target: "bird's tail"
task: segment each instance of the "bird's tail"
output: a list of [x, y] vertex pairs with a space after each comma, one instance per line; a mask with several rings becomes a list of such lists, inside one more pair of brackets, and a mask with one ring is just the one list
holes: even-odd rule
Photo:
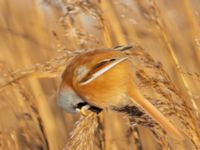
[[183, 140], [183, 136], [180, 132], [166, 117], [154, 106], [146, 99], [141, 95], [137, 89], [133, 89], [135, 90], [130, 90], [129, 94], [131, 94], [128, 96], [131, 96], [131, 100], [139, 106], [155, 121], [160, 124], [160, 126], [164, 128], [167, 132], [178, 140]]

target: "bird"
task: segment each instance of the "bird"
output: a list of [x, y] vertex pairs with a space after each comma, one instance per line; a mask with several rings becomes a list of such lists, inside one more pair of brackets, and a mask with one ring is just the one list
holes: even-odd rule
[[[58, 105], [64, 109], [65, 111], [74, 113], [79, 112], [85, 114], [88, 109], [99, 112], [104, 109], [117, 110], [126, 110], [131, 113], [139, 108], [138, 110], [142, 110], [146, 114], [162, 127], [165, 131], [178, 140], [183, 140], [183, 136], [181, 132], [148, 100], [142, 95], [136, 85], [134, 69], [129, 57], [129, 56], [124, 53], [123, 54], [123, 50], [131, 48], [130, 46], [126, 47], [116, 47], [113, 49], [102, 49], [85, 52], [74, 57], [70, 64], [66, 68], [62, 74], [61, 81], [58, 92]], [[130, 110], [131, 108], [136, 108], [131, 112]]]

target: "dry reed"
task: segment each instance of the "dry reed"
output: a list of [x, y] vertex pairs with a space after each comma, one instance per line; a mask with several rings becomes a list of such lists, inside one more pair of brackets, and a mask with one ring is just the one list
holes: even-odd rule
[[98, 123], [97, 117], [96, 113], [90, 112], [86, 117], [82, 117], [76, 124], [76, 126], [73, 130], [70, 136], [70, 138], [67, 144], [63, 150], [90, 150], [94, 149], [95, 135], [95, 130], [97, 129]]
[[[200, 56], [198, 43], [199, 39], [199, 25], [200, 3], [193, 0], [184, 0], [183, 5], [175, 1], [171, 2], [156, 0], [140, 0], [127, 1], [117, 0], [41, 0], [43, 1], [36, 0], [32, 2], [24, 0], [17, 2], [13, 0], [5, 0], [0, 2], [0, 73], [0, 96], [1, 100], [0, 105], [0, 119], [0, 149], [11, 149], [15, 150], [26, 149], [48, 149], [52, 150], [69, 149], [121, 150], [140, 149], [200, 149], [200, 144], [198, 109], [200, 105], [199, 101], [200, 75], [198, 67], [199, 65]], [[148, 122], [146, 122], [139, 117], [128, 116], [130, 124], [122, 124], [125, 122], [119, 114], [114, 114], [107, 112], [100, 113], [100, 119], [93, 113], [80, 119], [76, 124], [75, 128], [72, 128], [77, 116], [62, 113], [56, 104], [55, 96], [56, 92], [58, 80], [63, 70], [74, 56], [85, 51], [102, 48], [110, 48], [117, 45], [133, 43], [133, 51], [123, 51], [128, 55], [132, 54], [132, 61], [134, 65], [138, 87], [143, 95], [152, 103], [179, 128], [181, 129], [186, 138], [184, 144], [175, 142], [162, 128], [147, 116], [144, 116]], [[152, 131], [153, 135], [137, 124], [144, 126], [148, 126], [147, 129]], [[69, 131], [73, 130], [71, 136], [67, 137]], [[151, 122], [153, 126], [146, 125]], [[162, 63], [155, 61], [159, 59]], [[145, 52], [141, 46], [145, 48]], [[96, 133], [98, 136], [94, 137]]]

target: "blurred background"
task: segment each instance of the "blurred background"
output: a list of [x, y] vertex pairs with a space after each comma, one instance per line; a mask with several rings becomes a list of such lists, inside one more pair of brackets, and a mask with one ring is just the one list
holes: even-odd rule
[[[10, 81], [14, 80], [11, 84], [0, 89], [0, 149], [5, 150], [41, 150], [45, 149], [56, 150], [61, 150], [67, 142], [69, 138], [69, 134], [80, 115], [65, 113], [57, 106], [56, 96], [61, 74], [67, 64], [69, 59], [76, 53], [90, 49], [109, 48], [119, 45], [128, 44], [137, 44], [141, 46], [156, 60], [160, 61], [167, 72], [188, 101], [188, 104], [196, 110], [200, 107], [200, 96], [199, 92], [200, 86], [200, 0], [175, 0], [171, 1], [157, 0], [17, 0], [0, 0], [0, 85], [3, 86]], [[104, 118], [106, 150], [128, 150], [137, 149], [136, 145], [129, 134], [129, 140], [127, 140], [125, 127], [126, 125], [119, 116], [109, 112], [108, 116]], [[142, 131], [141, 136], [142, 149], [151, 150], [157, 149], [156, 143], [152, 138], [148, 131]]]

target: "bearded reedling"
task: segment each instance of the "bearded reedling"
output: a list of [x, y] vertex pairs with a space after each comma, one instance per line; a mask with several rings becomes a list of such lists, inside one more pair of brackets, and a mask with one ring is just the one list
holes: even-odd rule
[[140, 108], [146, 114], [154, 121], [157, 123], [167, 132], [173, 137], [179, 140], [183, 140], [183, 135], [163, 114], [142, 95], [138, 89], [135, 82], [135, 77], [133, 69], [129, 56], [121, 51], [116, 50], [97, 50], [81, 54], [75, 57], [67, 67], [62, 76], [62, 80], [59, 91], [59, 99], [58, 103], [65, 111], [72, 112], [77, 112], [81, 111], [84, 115], [88, 109], [96, 111], [99, 111], [106, 108], [118, 111], [119, 110], [123, 110], [127, 113], [126, 108], [129, 109], [136, 107]]

